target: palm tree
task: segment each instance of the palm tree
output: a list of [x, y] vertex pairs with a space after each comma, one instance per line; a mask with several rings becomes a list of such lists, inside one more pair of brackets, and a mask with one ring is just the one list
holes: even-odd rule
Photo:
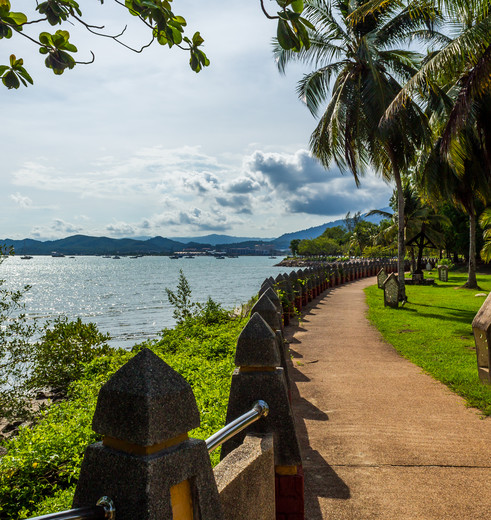
[[[406, 82], [416, 73], [422, 58], [419, 53], [409, 50], [407, 42], [414, 38], [431, 39], [435, 34], [431, 26], [438, 17], [434, 8], [414, 10], [387, 5], [353, 23], [349, 18], [365, 0], [307, 0], [303, 15], [316, 29], [310, 33], [311, 47], [296, 53], [276, 47], [275, 53], [280, 71], [284, 71], [286, 64], [292, 60], [300, 60], [315, 67], [315, 71], [305, 75], [298, 85], [298, 94], [315, 116], [324, 102], [328, 103], [310, 140], [311, 153], [327, 168], [334, 162], [344, 171], [351, 171], [358, 186], [363, 173], [370, 167], [379, 172], [385, 180], [395, 182], [398, 198], [398, 222], [404, 223], [404, 203], [402, 177], [413, 159], [415, 151], [425, 137], [426, 117], [415, 102], [409, 100], [399, 110], [399, 117], [379, 124], [388, 107], [401, 90], [401, 82]], [[398, 231], [398, 268], [401, 291], [401, 298], [405, 298], [404, 279], [404, 229], [401, 224]], [[406, 48], [397, 47], [405, 42]]]
[[[466, 287], [477, 287], [475, 255], [475, 225], [476, 217], [475, 200], [480, 199], [489, 204], [489, 190], [491, 183], [491, 99], [489, 84], [491, 73], [491, 3], [487, 0], [426, 0], [445, 12], [447, 23], [457, 33], [453, 39], [449, 39], [441, 50], [430, 53], [420, 69], [406, 84], [390, 105], [383, 119], [390, 120], [397, 116], [400, 109], [413, 94], [417, 93], [427, 101], [432, 123], [432, 140], [422, 162], [429, 160], [429, 166], [423, 166], [424, 174], [433, 178], [424, 181], [432, 186], [433, 194], [451, 198], [466, 211], [469, 217], [470, 242], [469, 251], [469, 271]], [[387, 9], [387, 5], [398, 6], [401, 0], [372, 0], [362, 5], [353, 16], [354, 21], [363, 19], [368, 15]], [[411, 5], [417, 10], [421, 0], [414, 0]]]
[[[442, 215], [437, 214], [433, 208], [427, 203], [423, 201], [415, 186], [406, 178], [403, 182], [403, 191], [405, 212], [404, 217], [404, 235], [406, 243], [417, 236], [419, 233], [423, 233], [434, 244], [438, 246], [443, 242], [443, 235], [441, 232], [441, 225], [450, 223], [448, 218]], [[374, 215], [379, 215], [391, 220], [393, 224], [385, 228], [382, 232], [384, 236], [393, 236], [395, 230], [398, 226], [397, 194], [395, 191], [390, 202], [391, 207], [396, 211], [393, 214], [379, 210], [373, 210], [367, 213], [367, 216]], [[417, 272], [421, 271], [421, 265], [423, 250], [422, 244], [418, 248], [417, 262], [414, 256], [413, 246], [410, 247], [411, 260], [413, 272]]]
[[463, 146], [462, 168], [456, 168], [452, 158], [456, 152], [448, 156], [442, 153], [442, 138], [436, 138], [431, 148], [421, 155], [417, 170], [421, 181], [427, 192], [433, 199], [452, 199], [455, 205], [467, 212], [469, 220], [469, 249], [468, 278], [464, 286], [468, 288], [478, 288], [476, 273], [476, 205], [477, 199], [488, 204], [491, 200], [491, 181], [489, 168], [481, 160], [483, 153], [480, 139], [474, 127], [470, 125], [458, 135], [458, 149]]

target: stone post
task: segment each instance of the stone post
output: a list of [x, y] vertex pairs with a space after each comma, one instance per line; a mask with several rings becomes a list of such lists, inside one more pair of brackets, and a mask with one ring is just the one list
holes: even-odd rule
[[270, 410], [268, 416], [251, 425], [223, 444], [221, 454], [222, 458], [238, 447], [242, 442], [246, 434], [273, 434], [276, 489], [276, 520], [304, 520], [303, 473], [299, 446], [296, 434], [293, 416], [289, 400], [284, 370], [279, 366], [280, 362], [275, 333], [259, 314], [255, 314], [242, 331], [237, 342], [235, 361], [237, 368], [233, 374], [229, 399], [226, 422], [229, 422], [247, 411], [252, 403], [260, 399], [268, 402]]
[[382, 267], [378, 273], [377, 276], [377, 280], [378, 288], [383, 289], [385, 280], [386, 280], [388, 275], [387, 276], [386, 268], [384, 267]]
[[448, 266], [444, 265], [439, 265], [438, 268], [438, 273], [439, 281], [448, 282]]
[[475, 340], [477, 360], [478, 370], [478, 374], [481, 381], [486, 384], [491, 385], [491, 351], [490, 347], [491, 341], [491, 293], [490, 293], [473, 320], [472, 325]]
[[399, 301], [399, 282], [397, 277], [395, 273], [391, 273], [387, 278], [383, 284], [384, 292], [384, 306], [389, 306], [397, 309]]
[[93, 430], [103, 435], [103, 441], [88, 446], [84, 457], [73, 503], [76, 508], [94, 504], [102, 496], [109, 496], [114, 502], [118, 520], [167, 520], [173, 518], [183, 520], [201, 519], [212, 520], [223, 519], [218, 493], [205, 441], [188, 438], [188, 432], [200, 425], [199, 413], [191, 387], [185, 380], [149, 349], [144, 349], [116, 372], [100, 391], [93, 420]]

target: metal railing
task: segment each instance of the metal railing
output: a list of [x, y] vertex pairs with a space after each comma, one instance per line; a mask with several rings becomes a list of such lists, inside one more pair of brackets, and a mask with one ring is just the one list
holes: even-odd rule
[[206, 441], [206, 445], [209, 453], [210, 453], [219, 446], [245, 428], [259, 419], [268, 415], [269, 411], [269, 406], [265, 401], [259, 400], [253, 404], [252, 409], [236, 419], [211, 436]]
[[97, 502], [96, 506], [79, 508], [66, 511], [39, 516], [30, 518], [29, 520], [115, 520], [115, 510], [114, 505], [111, 499], [107, 497], [102, 497]]
[[[269, 405], [264, 401], [260, 400], [255, 402], [250, 410], [236, 419], [208, 438], [205, 442], [209, 453], [231, 438], [245, 428], [259, 419], [268, 415], [269, 411]], [[62, 512], [33, 517], [27, 520], [115, 520], [115, 508], [112, 500], [107, 497], [103, 497], [97, 501], [96, 506], [79, 508]]]

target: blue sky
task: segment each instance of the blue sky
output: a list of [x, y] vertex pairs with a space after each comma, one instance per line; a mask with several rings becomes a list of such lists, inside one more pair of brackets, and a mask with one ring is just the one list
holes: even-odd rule
[[[19, 37], [0, 41], [0, 63], [7, 63], [11, 52], [23, 59], [36, 84], [14, 91], [0, 88], [2, 162], [0, 168], [0, 238], [59, 238], [78, 233], [111, 237], [153, 236], [197, 236], [212, 233], [269, 237], [314, 226], [344, 216], [346, 212], [386, 207], [393, 188], [371, 174], [364, 178], [358, 190], [349, 174], [342, 176], [335, 166], [328, 172], [309, 156], [307, 141], [317, 122], [296, 96], [295, 85], [305, 71], [297, 64], [281, 77], [276, 68], [270, 48], [276, 25], [262, 15], [258, 1], [174, 0], [174, 12], [187, 18], [190, 34], [200, 29], [211, 65], [198, 74], [190, 71], [187, 53], [155, 45], [142, 54], [134, 54], [110, 40], [94, 36], [77, 27], [66, 26], [78, 48], [80, 61], [90, 59], [90, 49], [96, 54], [96, 62], [56, 76], [44, 67], [42, 55]], [[118, 5], [108, 0], [100, 7], [97, 2], [80, 2], [87, 20], [117, 34], [127, 23], [126, 42], [136, 45], [148, 42], [148, 33]], [[11, 7], [21, 9], [26, 1], [14, 0]], [[35, 34], [45, 29], [32, 26]]]

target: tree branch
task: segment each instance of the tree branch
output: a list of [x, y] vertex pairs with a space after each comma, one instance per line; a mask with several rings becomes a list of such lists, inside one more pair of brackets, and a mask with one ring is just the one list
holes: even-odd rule
[[269, 15], [265, 8], [264, 4], [264, 0], [260, 0], [261, 8], [265, 16], [269, 19], [279, 19], [279, 16], [275, 16]]

